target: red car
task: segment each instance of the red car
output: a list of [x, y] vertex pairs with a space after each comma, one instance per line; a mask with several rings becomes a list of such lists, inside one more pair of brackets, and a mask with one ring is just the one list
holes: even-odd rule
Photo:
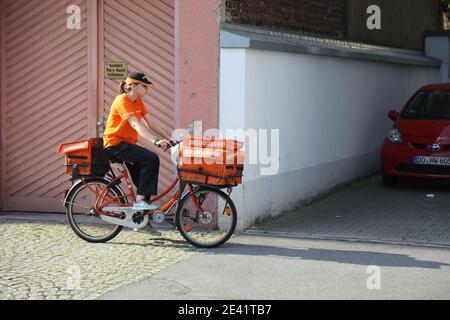
[[393, 127], [389, 132], [388, 136], [383, 145], [381, 152], [381, 168], [385, 185], [394, 185], [399, 177], [408, 177], [442, 179], [450, 179], [450, 83], [429, 85], [421, 88], [411, 97], [401, 112], [390, 111], [387, 116], [394, 121]]

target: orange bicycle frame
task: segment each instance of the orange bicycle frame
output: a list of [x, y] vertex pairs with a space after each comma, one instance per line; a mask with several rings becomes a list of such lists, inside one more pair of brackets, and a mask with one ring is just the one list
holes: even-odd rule
[[[117, 206], [129, 207], [131, 205], [121, 203], [120, 199], [124, 198], [127, 199], [131, 197], [133, 201], [136, 201], [136, 195], [130, 182], [129, 175], [127, 170], [120, 170], [120, 176], [113, 176], [113, 178], [103, 190], [97, 185], [95, 191], [92, 187], [85, 183], [85, 185], [90, 191], [96, 195], [96, 199], [94, 207], [97, 214], [103, 213], [103, 208], [110, 205]], [[171, 208], [174, 203], [181, 200], [181, 195], [187, 185], [177, 176], [170, 186], [162, 193], [156, 196], [152, 201], [152, 202], [160, 200], [168, 194], [179, 182], [179, 188], [174, 195], [167, 200], [159, 209], [159, 211], [165, 212]], [[112, 196], [108, 195], [108, 191], [112, 186], [112, 185], [120, 183], [120, 181], [125, 181], [128, 189], [126, 194], [119, 196]], [[196, 208], [203, 216], [204, 211], [195, 197], [193, 197], [193, 201]], [[193, 193], [193, 188], [191, 184], [188, 184], [189, 192]], [[150, 216], [152, 213], [149, 213]]]

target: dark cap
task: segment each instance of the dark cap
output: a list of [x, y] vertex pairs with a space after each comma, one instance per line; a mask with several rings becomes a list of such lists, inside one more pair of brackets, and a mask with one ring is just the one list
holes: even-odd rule
[[137, 72], [131, 72], [130, 74], [129, 72], [128, 79], [130, 79], [135, 80], [143, 83], [149, 85], [153, 84], [147, 77], [145, 74]]

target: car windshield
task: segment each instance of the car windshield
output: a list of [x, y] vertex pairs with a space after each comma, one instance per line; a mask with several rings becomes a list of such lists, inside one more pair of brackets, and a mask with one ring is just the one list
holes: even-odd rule
[[408, 119], [426, 120], [432, 119], [439, 120], [450, 120], [450, 90], [435, 90], [433, 91], [420, 91], [416, 94], [403, 114], [403, 118]]

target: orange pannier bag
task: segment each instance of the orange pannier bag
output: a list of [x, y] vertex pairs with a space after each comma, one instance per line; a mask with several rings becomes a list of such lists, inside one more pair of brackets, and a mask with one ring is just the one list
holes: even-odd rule
[[62, 144], [58, 148], [57, 152], [65, 155], [65, 159], [66, 173], [76, 178], [80, 176], [103, 176], [108, 172], [110, 167], [107, 155], [103, 148], [103, 138], [91, 138], [87, 140], [75, 142]]
[[241, 149], [244, 143], [236, 140], [231, 140], [186, 136], [183, 140], [179, 153], [179, 172], [183, 181], [201, 185], [207, 185], [221, 187], [231, 187], [236, 186], [242, 183], [245, 158], [245, 151]]

